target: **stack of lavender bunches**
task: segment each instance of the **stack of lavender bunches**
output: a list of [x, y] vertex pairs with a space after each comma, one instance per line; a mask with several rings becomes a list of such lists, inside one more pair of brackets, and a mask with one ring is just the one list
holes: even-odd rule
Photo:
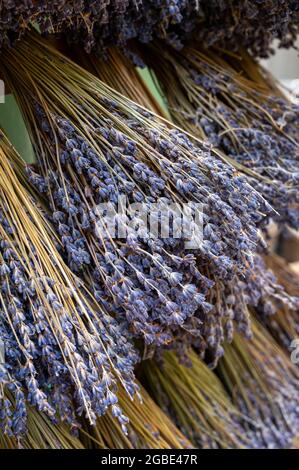
[[254, 55], [267, 56], [272, 52], [272, 41], [277, 38], [281, 47], [292, 47], [298, 33], [299, 9], [297, 0], [235, 0], [231, 2], [220, 0], [109, 0], [95, 2], [94, 0], [17, 0], [3, 0], [1, 3], [0, 20], [2, 32], [0, 44], [12, 44], [24, 32], [30, 21], [35, 21], [44, 33], [65, 32], [71, 43], [83, 44], [87, 51], [96, 50], [102, 53], [106, 46], [116, 45], [126, 48], [131, 39], [136, 39], [142, 43], [148, 43], [157, 38], [162, 38], [176, 48], [180, 48], [189, 38], [196, 37], [204, 46], [218, 45], [236, 49], [236, 46], [242, 46], [250, 50]]
[[[299, 12], [295, 1], [242, 2], [190, 1], [83, 2], [49, 1], [4, 2], [0, 14], [3, 33], [0, 46], [15, 44], [15, 48], [3, 48], [0, 69], [2, 78], [16, 97], [29, 132], [37, 160], [36, 165], [25, 165], [1, 133], [0, 146], [0, 355], [0, 447], [42, 445], [31, 433], [33, 423], [38, 423], [48, 447], [81, 447], [239, 447], [293, 447], [299, 428], [299, 408], [296, 393], [297, 371], [275, 341], [279, 340], [284, 347], [297, 327], [299, 302], [294, 282], [290, 289], [284, 275], [278, 282], [272, 268], [281, 275], [276, 263], [263, 259], [267, 249], [267, 227], [271, 221], [298, 228], [298, 109], [290, 104], [272, 81], [241, 48], [236, 53], [190, 47], [178, 50], [192, 36], [206, 45], [241, 46], [260, 56], [270, 54], [272, 38], [278, 38], [285, 47], [292, 45], [297, 33]], [[163, 89], [173, 123], [167, 121], [139, 81], [128, 90], [109, 69], [110, 52], [106, 48], [112, 44], [120, 47], [127, 57], [121, 66], [134, 78], [128, 58], [152, 66]], [[95, 73], [90, 73], [59, 52], [28, 25], [34, 18], [44, 33], [64, 31], [70, 44], [82, 44], [87, 51], [106, 50], [106, 71], [102, 73], [100, 64], [91, 64], [82, 49], [73, 48], [69, 55]], [[149, 359], [137, 372], [142, 384], [151, 391], [152, 400], [135, 379], [136, 365], [140, 358]], [[181, 226], [186, 205], [191, 218]], [[292, 328], [284, 323], [282, 311], [292, 320]], [[254, 319], [261, 318], [273, 337]], [[262, 17], [267, 22], [268, 32], [260, 26]], [[69, 435], [64, 423], [77, 435]], [[187, 410], [186, 396], [193, 407]], [[206, 367], [218, 367], [215, 374]], [[137, 402], [143, 396], [144, 406]]]
[[[270, 205], [248, 182], [246, 178], [200, 140], [192, 138], [125, 98], [57, 52], [35, 33], [27, 35], [16, 49], [5, 51], [2, 70], [5, 78], [17, 96], [32, 138], [39, 164], [38, 168], [28, 168], [28, 177], [37, 190], [49, 200], [54, 223], [69, 267], [89, 282], [96, 300], [125, 324], [128, 332], [145, 343], [146, 349], [172, 347], [182, 351], [191, 344], [197, 347], [200, 353], [207, 351], [214, 364], [223, 353], [222, 344], [226, 336], [231, 340], [233, 323], [249, 338], [251, 334], [248, 305], [265, 304], [265, 308], [286, 302], [291, 307], [297, 300], [287, 296], [263, 265], [256, 251], [263, 248], [264, 242], [259, 229], [274, 213]], [[139, 210], [119, 214], [118, 205], [120, 196], [126, 197], [129, 203], [140, 203], [158, 223], [161, 211], [172, 210], [173, 204], [201, 205], [203, 237], [192, 251], [181, 238], [151, 236], [142, 222]], [[99, 204], [108, 203], [114, 210], [108, 225], [119, 224], [122, 230], [122, 238], [113, 237], [108, 227], [101, 222], [103, 218]], [[177, 222], [173, 211], [173, 225]]]

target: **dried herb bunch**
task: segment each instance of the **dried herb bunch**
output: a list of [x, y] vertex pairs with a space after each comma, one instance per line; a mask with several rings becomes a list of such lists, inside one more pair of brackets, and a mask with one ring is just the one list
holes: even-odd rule
[[[209, 302], [215, 303], [216, 309], [230, 310], [228, 317], [233, 318], [235, 309], [236, 313], [240, 319], [239, 309], [247, 311], [248, 306], [254, 306], [267, 321], [276, 321], [272, 315], [281, 310], [288, 311], [290, 316], [294, 315], [298, 306], [298, 302], [295, 298], [299, 292], [286, 290], [288, 294], [294, 297], [293, 300], [285, 296], [281, 283], [277, 281], [271, 267], [266, 265], [260, 256], [256, 253], [255, 260], [255, 269], [248, 274], [245, 282], [235, 284], [219, 278], [211, 290], [209, 299], [218, 299]], [[109, 85], [135, 101], [162, 115], [164, 114], [147, 88], [145, 88], [135, 67], [126, 57], [113, 49], [109, 51], [105, 59], [99, 59], [92, 55], [85, 54], [79, 50], [76, 55], [80, 58], [81, 63]], [[281, 94], [270, 76], [264, 76], [258, 67], [252, 67], [252, 60], [247, 54], [243, 56], [249, 73], [260, 86], [270, 88], [277, 94]], [[232, 340], [232, 321], [227, 321], [226, 326], [227, 339]], [[129, 87], [125, 85], [130, 78], [132, 79]]]
[[92, 0], [41, 0], [37, 1], [27, 0], [2, 0], [0, 10], [0, 22], [4, 33], [2, 42], [11, 44], [27, 26], [29, 21], [35, 20], [44, 33], [62, 32], [67, 35], [70, 42], [83, 44], [87, 51], [94, 50], [101, 52], [108, 46], [114, 45], [126, 47], [131, 39], [137, 39], [142, 43], [148, 43], [157, 38], [163, 38], [174, 47], [178, 48], [193, 36], [206, 46], [216, 45], [225, 46], [234, 49], [237, 44], [249, 49], [254, 55], [267, 56], [272, 52], [272, 41], [278, 38], [280, 47], [288, 47], [292, 46], [298, 33], [299, 9], [297, 0], [235, 0], [231, 2], [223, 0], [114, 0], [99, 2]]
[[[255, 339], [246, 351], [248, 363], [244, 362], [243, 367], [239, 354], [246, 361], [242, 346], [238, 339], [229, 350], [233, 350], [235, 354], [230, 354], [229, 370], [224, 380], [225, 385], [231, 379], [228, 389], [232, 394], [239, 411], [233, 406], [216, 376], [200, 361], [195, 353], [189, 351], [186, 355], [188, 367], [183, 366], [171, 352], [163, 355], [162, 365], [154, 361], [146, 361], [143, 365], [143, 382], [150, 391], [157, 402], [168, 414], [194, 445], [201, 447], [267, 447], [296, 446], [293, 438], [297, 431], [290, 426], [284, 439], [279, 435], [281, 415], [287, 421], [297, 421], [296, 400], [294, 396], [297, 377], [288, 360], [278, 348], [274, 347], [266, 353], [282, 363], [286, 359], [286, 365], [292, 369], [283, 376], [275, 369], [275, 387], [271, 386], [271, 364], [259, 357], [259, 376], [254, 372], [250, 372], [250, 386], [246, 385], [247, 375], [245, 365], [255, 367], [256, 354], [251, 354], [251, 348], [255, 349]], [[258, 302], [255, 311], [259, 318], [263, 318], [268, 330], [289, 349], [291, 339], [297, 336], [297, 310], [291, 310], [285, 305], [280, 309], [268, 303]], [[105, 61], [92, 58], [93, 70], [99, 77], [118, 90], [126, 94], [137, 101], [141, 89], [138, 85], [138, 80], [126, 91], [123, 77], [136, 73], [133, 66], [119, 54], [108, 55]], [[264, 261], [258, 257], [259, 271], [255, 273], [255, 278], [263, 279], [263, 274], [269, 267], [273, 274], [268, 273], [268, 288], [278, 283], [283, 286], [290, 295], [298, 295], [298, 284], [294, 276], [286, 265], [274, 255], [268, 255]], [[255, 66], [250, 57], [243, 53], [242, 68], [247, 68], [247, 76], [256, 82], [263, 93], [282, 96], [270, 76], [266, 76], [263, 70]], [[265, 407], [257, 412], [252, 412], [256, 384], [258, 392], [258, 400], [266, 400]], [[253, 330], [257, 337], [257, 344], [260, 351], [263, 331], [256, 330], [258, 323]], [[274, 406], [274, 418], [268, 419], [272, 412], [271, 401], [273, 397], [280, 403]], [[279, 406], [282, 400], [291, 401], [288, 409]], [[266, 332], [266, 345], [272, 340]], [[238, 308], [238, 302], [231, 306], [233, 311]], [[264, 374], [266, 378], [266, 385], [262, 382]], [[264, 390], [274, 392], [270, 396]], [[266, 430], [270, 421], [270, 431]], [[236, 358], [236, 371], [233, 367]], [[267, 419], [263, 421], [267, 412]], [[239, 382], [238, 375], [242, 378]], [[233, 56], [231, 60], [236, 61]]]
[[243, 420], [254, 428], [254, 423], [241, 414], [231, 401], [219, 379], [198, 357], [191, 349], [187, 355], [191, 364], [187, 366], [180, 364], [176, 356], [171, 352], [164, 353], [161, 364], [154, 361], [144, 361], [142, 371], [143, 382], [159, 405], [171, 418], [196, 447], [201, 448], [247, 448], [251, 446], [250, 437], [245, 431]]
[[[117, 381], [121, 384], [132, 397], [136, 389], [133, 368], [138, 358], [135, 350], [122, 332], [122, 326], [99, 305], [83, 284], [65, 265], [56, 247], [57, 238], [32, 195], [23, 184], [22, 174], [11, 165], [11, 161], [21, 167], [21, 160], [2, 134], [0, 144], [0, 332], [1, 342], [0, 405], [1, 410], [0, 421], [2, 431], [9, 436], [20, 435], [26, 432], [27, 403], [54, 420], [66, 422], [76, 429], [78, 425], [76, 416], [84, 415], [92, 424], [110, 408], [125, 430], [127, 421], [117, 403]], [[12, 400], [7, 399], [6, 390], [10, 393]]]
[[[163, 89], [173, 121], [184, 129], [210, 141], [212, 145], [222, 151], [241, 172], [245, 172], [250, 182], [267, 200], [277, 212], [276, 221], [299, 228], [299, 201], [298, 197], [299, 177], [298, 155], [299, 151], [298, 126], [299, 110], [297, 105], [292, 105], [272, 83], [268, 84], [268, 77], [263, 75], [263, 70], [244, 52], [237, 56], [214, 51], [206, 52], [199, 48], [188, 48], [176, 53], [160, 45], [158, 49], [152, 49], [152, 56], [147, 52], [146, 56], [149, 60]], [[246, 168], [240, 168], [239, 164]]]
[[[132, 400], [123, 388], [119, 390], [119, 405], [124, 411], [129, 420], [128, 433], [124, 433], [121, 425], [116, 419], [111, 409], [92, 426], [85, 417], [79, 418], [80, 426], [77, 435], [64, 423], [56, 423], [43, 413], [30, 406], [27, 407], [27, 426], [26, 433], [17, 437], [0, 431], [0, 450], [9, 448], [16, 449], [124, 449], [143, 449], [147, 448], [160, 449], [190, 449], [192, 445], [148, 395], [145, 389], [139, 385], [141, 399]], [[13, 401], [12, 395], [6, 389], [6, 400]]]
[[289, 358], [275, 342], [272, 336], [255, 320], [253, 324], [253, 340], [245, 341], [239, 335], [235, 335], [233, 343], [225, 346], [225, 353], [217, 369], [223, 383], [230, 393], [232, 398], [242, 413], [248, 416], [257, 424], [254, 434], [251, 434], [251, 444], [258, 448], [291, 448], [294, 440], [298, 434], [299, 419], [298, 410], [298, 368], [292, 364]]
[[[198, 348], [202, 350], [209, 346], [216, 358], [222, 354], [223, 324], [232, 325], [231, 309], [220, 306], [214, 314], [213, 303], [221, 302], [223, 292], [207, 301], [208, 293], [213, 284], [228, 279], [233, 290], [238, 280], [246, 278], [247, 272], [257, 269], [254, 262], [257, 245], [264, 244], [258, 226], [273, 210], [260, 194], [229, 164], [198, 139], [191, 139], [178, 129], [119, 94], [52, 48], [33, 31], [25, 37], [14, 51], [7, 50], [3, 56], [2, 71], [17, 97], [30, 130], [40, 167], [40, 175], [32, 169], [28, 170], [30, 180], [40, 192], [47, 195], [56, 227], [72, 270], [89, 277], [96, 299], [108, 309], [112, 309], [119, 319], [125, 319], [134, 335], [143, 338], [147, 344], [164, 345], [174, 341], [196, 341]], [[139, 229], [140, 219], [134, 212], [122, 220], [126, 228], [125, 240], [113, 239], [107, 230], [98, 237], [97, 228], [102, 219], [97, 209], [99, 203], [110, 203], [115, 207], [120, 195], [126, 196], [130, 203], [142, 202], [150, 210], [153, 217], [160, 218], [151, 205], [158, 203], [164, 208], [174, 203], [202, 204], [204, 239], [196, 250], [188, 252], [181, 238], [156, 238]], [[241, 297], [239, 313], [234, 318], [240, 330], [250, 335], [248, 312]], [[238, 287], [238, 296], [243, 296], [242, 290]]]

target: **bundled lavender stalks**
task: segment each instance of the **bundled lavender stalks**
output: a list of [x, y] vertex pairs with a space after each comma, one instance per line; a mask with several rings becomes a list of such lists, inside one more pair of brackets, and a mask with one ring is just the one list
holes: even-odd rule
[[[198, 348], [203, 350], [209, 345], [215, 357], [222, 355], [223, 323], [232, 322], [230, 309], [213, 311], [213, 304], [207, 302], [207, 294], [215, 281], [227, 279], [233, 284], [251, 270], [256, 249], [262, 240], [256, 226], [273, 211], [268, 204], [233, 167], [223, 161], [199, 140], [192, 141], [182, 132], [119, 94], [57, 52], [36, 34], [30, 33], [14, 51], [6, 50], [2, 64], [5, 76], [17, 96], [29, 127], [40, 166], [40, 174], [28, 169], [29, 178], [39, 191], [47, 195], [59, 235], [72, 270], [83, 273], [92, 280], [95, 296], [107, 309], [112, 308], [119, 318], [124, 318], [135, 335], [143, 337], [146, 343], [162, 346], [180, 338], [190, 338], [198, 343]], [[111, 223], [118, 222], [117, 204], [119, 196], [125, 196], [130, 203], [141, 203], [159, 223], [159, 214], [174, 203], [200, 204], [203, 211], [203, 240], [191, 251], [186, 250], [184, 237], [154, 236], [144, 228], [139, 215], [133, 211], [121, 218], [124, 238], [112, 237], [110, 231], [102, 225], [103, 215], [98, 210], [98, 204], [109, 203], [116, 211]], [[250, 334], [248, 311], [241, 308], [236, 322], [240, 329]], [[220, 297], [211, 296], [212, 302], [217, 303]]]
[[103, 52], [106, 47], [111, 45], [126, 46], [128, 41], [133, 38], [137, 38], [143, 42], [149, 42], [154, 37], [163, 37], [172, 26], [181, 22], [183, 18], [182, 14], [189, 2], [185, 0], [179, 2], [175, 0], [112, 0], [101, 2], [78, 0], [74, 2], [63, 0], [45, 1], [39, 6], [38, 21], [42, 32], [50, 33], [63, 31], [71, 42], [83, 44], [85, 48], [89, 52], [93, 49]]
[[[25, 188], [10, 163], [11, 160], [18, 164], [19, 158], [2, 134], [0, 144], [0, 332], [1, 351], [0, 380], [1, 385], [0, 400], [0, 427], [5, 434], [18, 436], [26, 432], [26, 401], [51, 418], [67, 422], [72, 426], [78, 426], [76, 415], [85, 415], [91, 424], [111, 407], [124, 429], [127, 421], [117, 403], [117, 381], [121, 384], [132, 397], [137, 387], [134, 382], [133, 368], [137, 360], [137, 354], [122, 332], [122, 327], [95, 300], [80, 281], [72, 274], [64, 263], [55, 246], [56, 236], [38, 207], [36, 202]], [[7, 388], [12, 398], [8, 400], [5, 393]]]
[[259, 66], [252, 61], [248, 64], [248, 56], [243, 54], [239, 59], [211, 52], [207, 55], [198, 49], [187, 48], [177, 54], [160, 46], [158, 55], [155, 48], [149, 60], [161, 84], [169, 106], [169, 110], [175, 123], [192, 133], [208, 139], [214, 147], [220, 149], [241, 172], [246, 175], [251, 184], [262, 194], [277, 212], [276, 221], [288, 224], [295, 228], [299, 228], [299, 144], [298, 131], [299, 111], [297, 105], [293, 105], [273, 88], [272, 84], [267, 85], [267, 80]]
[[242, 413], [250, 417], [257, 424], [253, 430], [249, 424], [247, 432], [253, 446], [257, 448], [293, 448], [293, 441], [298, 434], [299, 418], [298, 393], [298, 369], [277, 345], [270, 334], [257, 321], [253, 321], [253, 340], [245, 341], [236, 334], [232, 344], [225, 346], [225, 354], [219, 363], [218, 370], [222, 381], [231, 394], [232, 398]]
[[30, 22], [36, 22], [44, 33], [65, 32], [70, 42], [83, 44], [88, 52], [92, 49], [102, 50], [109, 45], [125, 46], [130, 38], [137, 38], [144, 42], [149, 42], [154, 37], [164, 37], [169, 28], [183, 20], [183, 12], [188, 4], [194, 2], [171, 0], [109, 0], [104, 1], [84, 0], [17, 0], [2, 0], [0, 7], [0, 48], [5, 45], [14, 45]]
[[251, 444], [245, 433], [243, 425], [244, 418], [248, 426], [249, 421], [234, 406], [217, 376], [201, 361], [193, 351], [188, 351], [188, 358], [192, 364], [187, 367], [179, 363], [175, 355], [171, 352], [164, 353], [161, 365], [154, 361], [144, 361], [142, 370], [144, 383], [161, 408], [167, 413], [182, 431], [197, 448], [248, 448]]
[[[27, 406], [27, 429], [25, 434], [17, 437], [5, 434], [0, 431], [0, 449], [28, 449], [108, 449], [143, 449], [147, 448], [162, 449], [183, 449], [192, 448], [191, 444], [149, 396], [144, 388], [139, 386], [142, 402], [138, 399], [132, 400], [123, 388], [118, 391], [119, 405], [124, 411], [129, 420], [128, 433], [124, 433], [120, 423], [115, 420], [113, 410], [109, 410], [106, 414], [98, 419], [95, 425], [91, 426], [89, 422], [84, 418], [79, 419], [80, 425], [78, 436], [74, 435], [70, 428], [64, 423], [55, 424], [50, 418], [33, 407]], [[11, 395], [6, 389], [6, 398], [9, 402], [14, 400]]]
[[[84, 446], [80, 439], [71, 432], [68, 426], [64, 423], [55, 424], [48, 416], [38, 411], [33, 407], [27, 406], [27, 425], [26, 434], [16, 437], [0, 431], [0, 449], [84, 449]], [[10, 403], [12, 399], [11, 394], [6, 389], [6, 398]], [[14, 406], [14, 402], [12, 402], [12, 406]]]
[[[209, 302], [215, 306], [215, 311], [226, 318], [224, 325], [226, 339], [231, 340], [233, 333], [233, 318], [238, 319], [248, 316], [248, 308], [254, 306], [267, 321], [272, 321], [272, 315], [281, 310], [288, 311], [290, 315], [294, 315], [298, 306], [297, 291], [288, 292], [293, 298], [289, 297], [284, 291], [283, 287], [278, 283], [272, 271], [268, 269], [260, 255], [256, 254], [254, 258], [254, 269], [248, 270], [246, 276], [242, 279], [225, 280], [218, 278], [208, 295]], [[100, 60], [94, 56], [85, 54], [81, 50], [76, 51], [81, 63], [109, 85], [140, 104], [159, 114], [163, 113], [148, 90], [140, 80], [138, 73], [130, 61], [119, 53], [110, 49], [105, 60]], [[260, 86], [269, 87], [278, 93], [275, 83], [271, 83], [270, 77], [262, 75], [257, 67], [252, 67], [252, 59], [246, 54], [246, 63], [249, 74], [254, 76], [255, 81], [259, 82]], [[213, 342], [214, 338], [213, 332], [217, 331], [217, 326], [208, 323], [204, 327], [209, 337], [209, 342]], [[125, 85], [130, 81], [130, 86]]]

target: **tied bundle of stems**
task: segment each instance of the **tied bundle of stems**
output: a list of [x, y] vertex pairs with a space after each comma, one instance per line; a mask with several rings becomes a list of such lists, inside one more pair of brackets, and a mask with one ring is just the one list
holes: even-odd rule
[[278, 223], [287, 224], [295, 228], [299, 228], [299, 203], [298, 199], [299, 177], [298, 154], [299, 149], [298, 128], [299, 106], [291, 104], [260, 65], [242, 50], [234, 54], [224, 51], [202, 50], [198, 44], [176, 52], [161, 43], [145, 49], [145, 59], [154, 72], [161, 86], [174, 122], [190, 133], [208, 139], [214, 147], [219, 149], [240, 172], [246, 174], [252, 184], [267, 200], [277, 212], [275, 219]]
[[[188, 441], [150, 397], [140, 384], [140, 393], [142, 401], [136, 398], [133, 402], [122, 388], [119, 394], [119, 404], [130, 421], [127, 436], [123, 431], [121, 425], [115, 419], [110, 410], [104, 416], [98, 419], [95, 425], [91, 426], [85, 418], [80, 419], [80, 426], [78, 436], [74, 435], [66, 424], [56, 424], [45, 415], [34, 408], [28, 406], [27, 429], [26, 434], [16, 437], [5, 434], [0, 432], [0, 449], [16, 448], [29, 449], [143, 449], [147, 448], [160, 449], [183, 449], [192, 448], [192, 444]], [[6, 399], [13, 399], [8, 391]]]
[[[84, 415], [92, 424], [110, 408], [126, 433], [127, 420], [117, 403], [117, 386], [119, 382], [132, 397], [137, 389], [133, 369], [138, 357], [128, 338], [123, 336], [121, 326], [96, 301], [84, 285], [65, 265], [56, 247], [57, 238], [33, 196], [25, 187], [11, 163], [20, 164], [20, 158], [2, 133], [0, 143], [0, 328], [1, 345], [0, 402], [1, 407], [0, 422], [2, 431], [9, 436], [19, 436], [26, 433], [27, 403], [54, 420], [66, 422], [74, 428], [78, 427], [77, 415]], [[7, 390], [13, 399], [7, 398]]]
[[232, 344], [225, 346], [225, 354], [219, 363], [217, 371], [223, 383], [229, 392], [240, 412], [250, 417], [256, 424], [254, 429], [248, 428], [247, 432], [252, 445], [257, 448], [289, 448], [293, 446], [293, 441], [298, 435], [299, 418], [298, 409], [298, 370], [285, 353], [275, 342], [273, 338], [269, 333], [258, 321], [253, 320], [253, 340], [245, 341], [240, 336], [236, 335]]
[[[196, 447], [205, 448], [239, 448], [250, 447], [250, 441], [241, 425], [244, 418], [248, 426], [249, 420], [242, 416], [233, 405], [224, 388], [217, 377], [198, 357], [192, 350], [187, 350], [185, 356], [185, 361], [190, 367], [184, 367], [177, 359], [173, 353], [164, 353], [162, 363], [153, 360], [144, 362], [141, 374], [144, 384], [159, 405], [178, 426]], [[109, 49], [106, 58], [102, 60], [95, 56], [85, 54], [78, 48], [76, 54], [79, 64], [85, 67], [109, 85], [134, 101], [161, 115], [162, 111], [147, 87], [142, 81], [134, 65], [123, 55], [114, 49]]]
[[199, 359], [196, 353], [190, 350], [188, 356], [192, 365], [187, 367], [179, 362], [173, 352], [164, 352], [161, 365], [153, 361], [144, 361], [142, 370], [144, 383], [158, 404], [171, 418], [196, 447], [203, 448], [247, 448], [251, 446], [250, 437], [246, 435], [243, 421], [250, 422], [234, 406], [217, 376]]
[[[219, 381], [217, 400], [208, 388], [211, 383], [218, 383], [210, 370], [206, 376], [209, 380], [203, 380], [205, 366], [194, 353], [186, 355], [193, 365], [190, 369], [177, 364], [177, 359], [170, 352], [163, 356], [164, 367], [160, 367], [155, 361], [147, 361], [144, 368], [146, 385], [162, 408], [166, 411], [195, 445], [201, 447], [230, 447], [287, 446], [292, 444], [292, 436], [288, 442], [271, 437], [271, 432], [277, 433], [277, 428], [269, 432], [267, 430], [268, 423], [260, 423], [260, 415], [250, 413], [251, 419], [233, 407]], [[103, 80], [124, 94], [124, 84], [122, 77], [129, 74], [133, 77], [137, 70], [118, 53], [118, 57], [109, 57], [104, 61], [93, 58], [94, 67], [93, 72]], [[271, 89], [271, 93], [280, 96], [280, 92], [272, 81], [270, 76], [265, 76], [260, 69], [252, 66], [252, 59], [244, 54], [242, 67], [248, 66], [248, 76], [252, 76], [252, 80], [259, 82], [260, 86], [264, 91]], [[290, 310], [286, 304], [281, 310], [268, 305], [265, 300], [265, 312], [275, 313], [275, 315], [266, 315], [267, 322], [277, 325], [275, 332], [282, 335], [288, 324], [288, 319], [282, 314], [288, 311], [288, 316], [293, 320], [296, 310]], [[277, 274], [277, 264], [275, 255], [268, 255], [265, 265], [261, 258], [259, 264], [262, 271], [269, 267]], [[281, 282], [281, 276], [277, 276], [279, 285], [283, 285], [288, 293], [294, 297], [299, 293], [298, 286], [290, 289], [289, 283]], [[134, 87], [139, 88], [137, 79], [125, 93], [132, 99], [138, 100], [138, 90], [134, 91]], [[285, 411], [285, 421], [293, 417], [293, 409]], [[289, 325], [288, 333], [295, 332], [295, 324], [294, 320]], [[278, 281], [269, 274], [269, 283], [271, 287]], [[285, 377], [280, 383], [288, 388], [289, 378]], [[203, 383], [208, 383], [206, 393], [202, 393]], [[121, 70], [126, 68], [121, 75], [115, 74], [116, 70]], [[185, 402], [192, 403], [186, 410]], [[246, 412], [244, 405], [241, 411]], [[196, 379], [200, 377], [200, 384]], [[213, 404], [216, 408], [216, 414], [213, 407]], [[209, 402], [206, 397], [211, 398]], [[257, 420], [257, 425], [253, 420]], [[232, 428], [232, 432], [227, 431]], [[179, 395], [178, 390], [182, 391]]]
[[[208, 294], [211, 287], [226, 278], [231, 281], [230, 287], [240, 299], [240, 309], [234, 319], [240, 330], [250, 337], [250, 322], [244, 301], [245, 293], [238, 285], [238, 281], [256, 268], [254, 261], [257, 245], [262, 244], [262, 238], [257, 226], [273, 211], [264, 198], [249, 185], [246, 180], [217, 154], [213, 153], [198, 139], [192, 139], [156, 115], [127, 99], [75, 64], [46, 43], [37, 33], [29, 32], [14, 51], [6, 50], [3, 55], [2, 72], [18, 99], [30, 132], [40, 167], [41, 175], [29, 169], [29, 178], [39, 191], [47, 195], [56, 227], [72, 270], [88, 277], [93, 287], [95, 297], [108, 309], [112, 306], [119, 319], [123, 319], [134, 336], [143, 338], [146, 344], [160, 347], [166, 344], [195, 343], [203, 353], [208, 347], [216, 361], [224, 353], [221, 345], [225, 335], [224, 324], [228, 324], [231, 335], [233, 321], [230, 307], [223, 301], [226, 294], [220, 286], [217, 296]], [[190, 253], [180, 237], [151, 237], [134, 211], [122, 218], [122, 225], [125, 229], [124, 240], [115, 239], [102, 223], [103, 215], [98, 213], [98, 204], [109, 203], [115, 208], [120, 195], [124, 196], [132, 203], [141, 203], [158, 223], [162, 208], [168, 210], [173, 203], [190, 203], [193, 211], [197, 203], [203, 207], [203, 240], [199, 241], [197, 248]], [[217, 303], [218, 315], [213, 314], [213, 304]], [[113, 225], [119, 218], [117, 213], [112, 218]]]

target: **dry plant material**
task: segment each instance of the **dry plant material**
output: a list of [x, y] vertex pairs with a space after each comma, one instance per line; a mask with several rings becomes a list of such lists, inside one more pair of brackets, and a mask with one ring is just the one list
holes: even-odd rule
[[[29, 178], [39, 192], [47, 197], [55, 224], [71, 270], [89, 277], [96, 298], [106, 309], [111, 309], [135, 337], [142, 338], [147, 346], [161, 347], [165, 345], [192, 342], [202, 351], [209, 348], [216, 361], [223, 353], [221, 345], [225, 334], [223, 325], [229, 323], [231, 335], [233, 320], [230, 309], [219, 309], [217, 314], [213, 313], [214, 303], [222, 301], [209, 295], [209, 289], [220, 280], [229, 279], [235, 287], [238, 280], [246, 278], [246, 273], [258, 270], [254, 261], [257, 245], [264, 245], [258, 226], [272, 209], [262, 196], [228, 163], [218, 154], [213, 152], [200, 140], [191, 138], [164, 120], [121, 95], [48, 45], [37, 33], [31, 32], [21, 41], [16, 49], [4, 51], [2, 70], [18, 99], [26, 120], [39, 163], [39, 170], [28, 169]], [[204, 239], [195, 251], [188, 251], [182, 238], [151, 237], [142, 224], [139, 231], [140, 217], [134, 212], [121, 220], [127, 232], [124, 239], [113, 239], [108, 229], [98, 237], [96, 229], [103, 219], [97, 208], [99, 203], [110, 203], [115, 209], [119, 196], [125, 196], [130, 203], [142, 202], [159, 221], [160, 208], [167, 209], [174, 203], [202, 204]], [[242, 307], [234, 318], [240, 330], [250, 337], [250, 327], [247, 309]]]
[[287, 448], [292, 447], [293, 440], [298, 434], [299, 419], [298, 394], [298, 368], [290, 360], [283, 350], [278, 346], [268, 331], [257, 321], [253, 319], [253, 340], [245, 341], [240, 336], [236, 335], [232, 344], [225, 346], [225, 353], [219, 364], [218, 371], [222, 381], [229, 392], [235, 404], [243, 414], [249, 416], [256, 425], [253, 431], [249, 423], [247, 432], [252, 445], [257, 448]]
[[249, 448], [251, 444], [243, 426], [243, 421], [247, 421], [246, 416], [241, 414], [232, 403], [223, 386], [215, 374], [200, 360], [195, 352], [189, 351], [188, 357], [190, 361], [189, 366], [180, 364], [176, 356], [171, 352], [164, 353], [161, 363], [147, 361], [143, 363], [144, 382], [157, 403], [171, 418], [196, 447], [203, 448]]
[[[57, 238], [32, 195], [22, 184], [22, 177], [18, 178], [19, 170], [15, 170], [10, 161], [20, 164], [20, 159], [2, 134], [0, 144], [0, 301], [1, 371], [0, 375], [1, 427], [4, 433], [17, 436], [26, 433], [27, 402], [51, 418], [67, 422], [74, 427], [78, 426], [76, 415], [84, 415], [92, 424], [110, 408], [125, 430], [127, 421], [117, 403], [117, 381], [121, 384], [132, 397], [136, 389], [133, 371], [137, 356], [128, 339], [122, 335], [121, 327], [96, 301], [84, 285], [65, 265], [56, 247]], [[12, 394], [13, 400], [6, 399], [6, 389]]]

